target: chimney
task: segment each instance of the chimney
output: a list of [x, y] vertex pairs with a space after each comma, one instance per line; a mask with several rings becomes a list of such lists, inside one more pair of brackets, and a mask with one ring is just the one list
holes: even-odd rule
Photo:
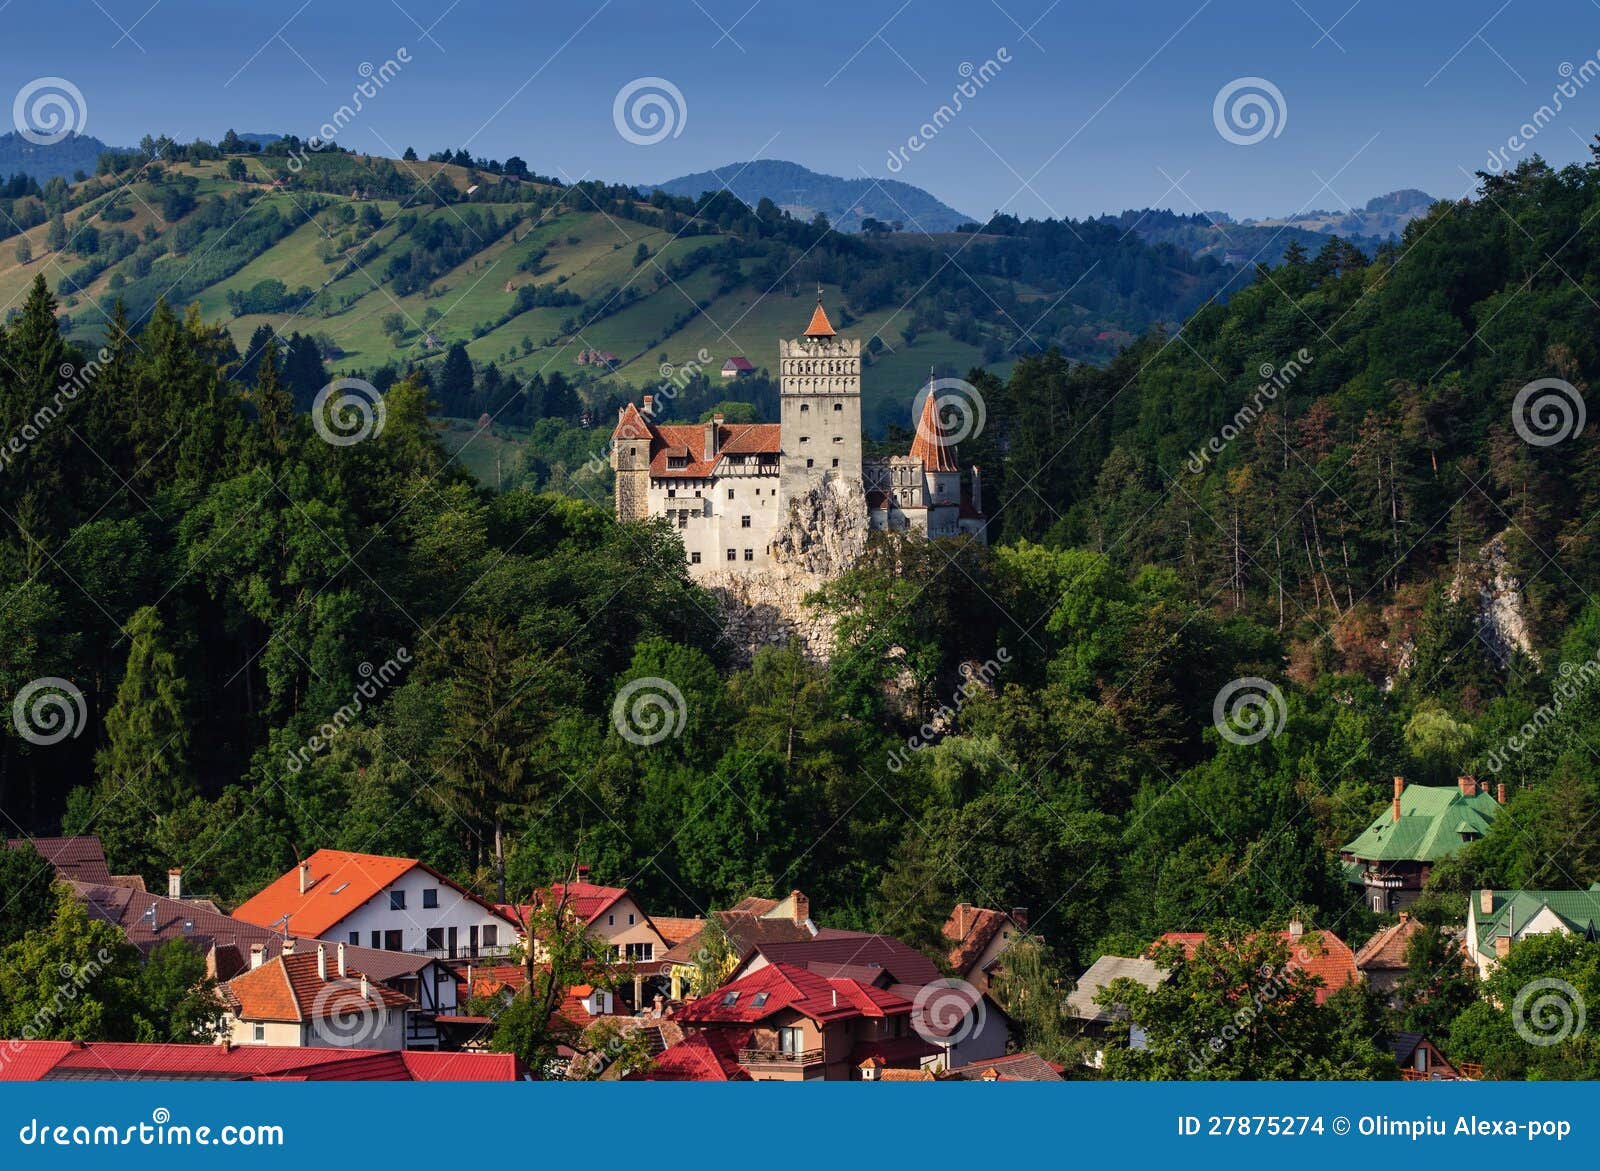
[[795, 924], [803, 926], [809, 919], [809, 898], [797, 889], [790, 893], [793, 901], [793, 920]]
[[838, 1008], [838, 992], [837, 988], [832, 988], [832, 1007]]
[[182, 900], [182, 878], [183, 870], [179, 868], [173, 868], [168, 870], [168, 897], [174, 900]]
[[715, 458], [719, 450], [719, 441], [720, 427], [723, 421], [723, 416], [719, 413], [714, 415], [711, 421], [705, 424], [705, 433], [704, 454], [707, 459]]
[[1509, 954], [1511, 943], [1511, 937], [1502, 935], [1496, 937], [1494, 941], [1495, 954], [1497, 958], [1502, 959], [1506, 958]]
[[327, 976], [326, 950], [324, 945], [319, 943], [316, 949], [317, 971], [319, 980], [326, 981]]
[[1462, 796], [1470, 798], [1476, 796], [1479, 790], [1477, 778], [1472, 776], [1458, 776], [1458, 785]]
[[1017, 930], [1026, 931], [1028, 926], [1028, 912], [1026, 907], [1013, 907], [1011, 913], [1011, 919]]
[[288, 956], [294, 955], [296, 951], [297, 941], [296, 937], [286, 937], [283, 941], [281, 951], [283, 955]]
[[218, 1041], [218, 1047], [222, 1053], [230, 1053], [232, 1046], [230, 1037], [224, 1036]]
[[1397, 822], [1401, 815], [1401, 796], [1406, 784], [1404, 777], [1396, 776], [1394, 780], [1394, 785], [1392, 811], [1392, 819]]
[[365, 973], [361, 974], [360, 989], [361, 997], [365, 1000], [371, 998], [371, 990], [369, 980]]
[[654, 396], [646, 393], [643, 397], [643, 404], [642, 413], [649, 419], [653, 418], [654, 406]]
[[1302, 920], [1296, 915], [1290, 922], [1288, 926], [1288, 933], [1291, 939], [1299, 940], [1304, 934], [1304, 925]]
[[656, 1017], [661, 1017], [664, 1012], [664, 998], [660, 993], [653, 996], [653, 1011], [652, 1015]]
[[1496, 799], [1498, 804], [1502, 805], [1506, 805], [1507, 794], [1506, 783], [1500, 782], [1497, 787]]
[[309, 861], [300, 861], [298, 868], [298, 879], [299, 893], [303, 895], [309, 891], [311, 885], [311, 881]]
[[1487, 916], [1494, 914], [1494, 893], [1492, 889], [1485, 888], [1479, 891], [1479, 914]]
[[588, 881], [590, 871], [590, 867], [586, 864], [580, 864], [576, 866], [576, 880], [580, 882], [584, 882]]
[[338, 977], [345, 977], [347, 973], [346, 968], [346, 945], [342, 942], [337, 945], [336, 956], [336, 969]]
[[252, 944], [250, 948], [250, 965], [251, 969], [259, 968], [263, 964], [265, 948], [263, 944]]
[[973, 510], [981, 515], [983, 510], [982, 497], [981, 470], [976, 464], [971, 467], [971, 499]]
[[964, 939], [968, 932], [971, 921], [972, 903], [958, 903], [955, 909], [955, 914], [957, 939]]
[[1405, 924], [1409, 919], [1409, 913], [1403, 910], [1398, 913], [1398, 919], [1400, 924]]

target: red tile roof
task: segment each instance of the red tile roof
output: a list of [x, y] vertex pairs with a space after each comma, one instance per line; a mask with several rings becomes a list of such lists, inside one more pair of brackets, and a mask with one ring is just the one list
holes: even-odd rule
[[727, 359], [724, 365], [724, 369], [731, 368], [743, 372], [747, 372], [755, 369], [754, 365], [747, 357], [735, 355]]
[[241, 1020], [301, 1022], [386, 1009], [416, 1008], [415, 1002], [381, 984], [368, 980], [366, 994], [362, 990], [362, 973], [347, 965], [345, 977], [338, 977], [336, 949], [329, 946], [325, 951], [326, 980], [318, 975], [318, 958], [315, 953], [281, 956], [234, 978], [225, 985], [225, 995]]
[[652, 915], [651, 919], [658, 933], [670, 949], [686, 941], [697, 937], [704, 928], [706, 920], [699, 918], [688, 918]]
[[15, 838], [7, 840], [8, 849], [30, 844], [39, 855], [57, 871], [58, 877], [65, 880], [110, 884], [112, 880], [99, 837], [92, 835], [63, 837]]
[[819, 1023], [863, 1017], [879, 1018], [910, 1013], [913, 1002], [895, 993], [843, 978], [828, 979], [799, 966], [775, 962], [723, 986], [715, 992], [681, 1006], [674, 1016], [680, 1022], [695, 1024], [755, 1024], [784, 1009], [793, 1010]]
[[953, 971], [965, 975], [982, 955], [993, 939], [1010, 921], [1010, 917], [1003, 912], [962, 903], [956, 906], [942, 928], [943, 937], [952, 944], [946, 960]]
[[941, 972], [933, 962], [920, 952], [897, 939], [884, 935], [824, 928], [813, 937], [793, 941], [757, 943], [755, 951], [772, 963], [785, 963], [809, 968], [821, 975], [861, 978], [873, 983], [876, 976], [885, 976], [890, 983], [920, 986], [940, 980]]
[[1363, 971], [1374, 970], [1406, 970], [1408, 966], [1405, 957], [1410, 940], [1417, 934], [1431, 929], [1402, 911], [1399, 922], [1381, 929], [1370, 938], [1355, 955], [1356, 966]]
[[652, 1068], [626, 1080], [657, 1081], [749, 1081], [751, 1077], [737, 1062], [738, 1049], [747, 1043], [750, 1033], [744, 1030], [713, 1029], [693, 1034], [667, 1048], [655, 1058]]
[[921, 459], [925, 472], [958, 470], [952, 447], [946, 443], [943, 425], [939, 410], [938, 397], [930, 383], [929, 391], [925, 399], [909, 454], [912, 458]]
[[234, 917], [264, 927], [272, 927], [293, 935], [317, 937], [325, 934], [399, 878], [415, 869], [422, 869], [438, 881], [492, 912], [492, 907], [439, 872], [415, 859], [319, 849], [306, 860], [310, 868], [310, 887], [302, 895], [298, 867], [281, 876], [235, 910]]
[[525, 1072], [512, 1055], [468, 1053], [435, 1053], [278, 1046], [238, 1046], [104, 1042], [0, 1041], [0, 1081], [81, 1080], [270, 1080], [503, 1081], [520, 1080]]
[[834, 336], [836, 332], [832, 326], [826, 314], [819, 294], [818, 300], [812, 316], [804, 335], [810, 337], [821, 337]]
[[1023, 1052], [984, 1060], [950, 1070], [943, 1076], [953, 1080], [986, 1080], [985, 1075], [992, 1071], [998, 1076], [993, 1080], [1004, 1081], [1064, 1081], [1063, 1067], [1032, 1053]]
[[[1339, 937], [1331, 932], [1311, 930], [1297, 937], [1286, 931], [1274, 933], [1288, 945], [1290, 965], [1322, 980], [1316, 992], [1316, 1002], [1321, 1005], [1334, 992], [1348, 983], [1355, 983], [1361, 980], [1352, 951]], [[1170, 943], [1182, 946], [1186, 958], [1192, 957], [1198, 945], [1208, 937], [1205, 932], [1170, 932], [1161, 936], [1151, 948]]]

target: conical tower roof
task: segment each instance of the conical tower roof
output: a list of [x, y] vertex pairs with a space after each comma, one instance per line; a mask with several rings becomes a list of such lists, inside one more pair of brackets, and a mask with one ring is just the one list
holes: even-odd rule
[[810, 337], [828, 337], [835, 336], [836, 332], [829, 321], [822, 304], [821, 293], [819, 289], [817, 302], [811, 320], [803, 336]]
[[916, 434], [910, 449], [910, 456], [921, 460], [926, 471], [958, 471], [952, 444], [946, 442], [939, 411], [938, 396], [930, 379], [929, 387], [916, 428]]

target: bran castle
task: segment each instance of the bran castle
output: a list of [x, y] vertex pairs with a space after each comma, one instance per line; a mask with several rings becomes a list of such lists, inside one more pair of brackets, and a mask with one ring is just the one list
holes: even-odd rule
[[[908, 455], [864, 460], [861, 423], [861, 341], [839, 336], [828, 319], [820, 297], [802, 338], [780, 341], [780, 423], [729, 424], [720, 415], [703, 424], [656, 424], [653, 395], [621, 409], [611, 443], [616, 517], [624, 521], [664, 516], [680, 530], [693, 578], [722, 592], [749, 595], [752, 582], [801, 570], [789, 594], [837, 575], [862, 551], [869, 531], [915, 531], [933, 539], [971, 534], [982, 540], [985, 528], [979, 471], [975, 466], [965, 488], [950, 433], [941, 418], [939, 396], [929, 387]], [[769, 600], [781, 611], [794, 611], [799, 603], [792, 597]]]

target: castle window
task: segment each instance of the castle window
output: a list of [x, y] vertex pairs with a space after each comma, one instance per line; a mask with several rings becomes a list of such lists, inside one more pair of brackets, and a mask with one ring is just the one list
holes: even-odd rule
[[843, 436], [834, 436], [832, 442], [837, 444], [843, 442]]
[[800, 406], [800, 410], [803, 412], [808, 412], [810, 408], [809, 404], [802, 403]]
[[747, 562], [753, 562], [753, 549], [748, 548], [744, 550], [744, 560]]
[[675, 497], [676, 489], [668, 489], [668, 497], [670, 498]]
[[833, 410], [837, 412], [842, 411], [843, 407], [843, 403], [834, 403], [833, 406]]
[[690, 553], [691, 564], [701, 564], [701, 552], [695, 551]]
[[801, 436], [799, 439], [800, 444], [804, 444], [809, 442], [809, 436]]
[[735, 498], [735, 491], [732, 487], [727, 490], [727, 499], [732, 500]]
[[812, 459], [806, 459], [806, 468], [811, 468], [814, 462]]
[[751, 528], [751, 518], [749, 515], [741, 516], [741, 528]]
[[836, 468], [840, 466], [840, 461], [837, 457], [832, 460], [832, 466]]
[[729, 548], [727, 551], [727, 560], [732, 562], [737, 560], [737, 551], [733, 548]]

